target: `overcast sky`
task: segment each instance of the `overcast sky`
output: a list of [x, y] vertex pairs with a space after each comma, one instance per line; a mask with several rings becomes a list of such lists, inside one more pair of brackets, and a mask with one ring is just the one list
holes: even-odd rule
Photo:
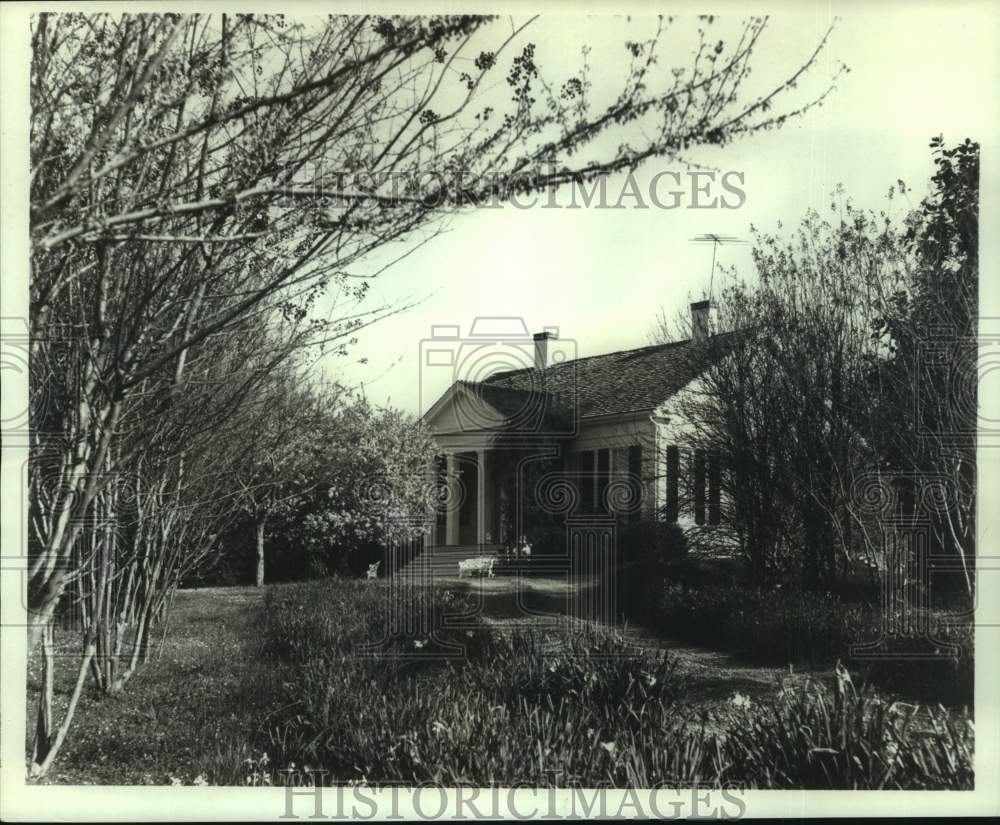
[[[419, 300], [419, 305], [362, 332], [350, 356], [325, 362], [327, 373], [364, 388], [369, 399], [420, 413], [460, 374], [441, 366], [421, 368], [420, 342], [430, 337], [433, 325], [458, 324], [465, 335], [476, 316], [522, 317], [530, 332], [554, 325], [580, 356], [644, 346], [659, 308], [671, 316], [707, 290], [712, 248], [689, 243], [692, 237], [713, 231], [748, 238], [750, 225], [776, 232], [779, 220], [790, 233], [809, 207], [828, 211], [833, 189], [840, 183], [857, 206], [886, 209], [885, 193], [900, 178], [916, 190], [909, 203], [919, 202], [932, 171], [928, 139], [942, 132], [948, 144], [970, 137], [981, 140], [996, 130], [997, 106], [982, 90], [995, 87], [1000, 59], [988, 46], [997, 36], [981, 16], [957, 13], [946, 4], [936, 8], [896, 4], [891, 12], [851, 14], [840, 19], [823, 60], [803, 86], [817, 92], [841, 60], [851, 68], [822, 107], [783, 128], [692, 158], [725, 171], [742, 172], [746, 200], [740, 209], [645, 208], [605, 209], [481, 209], [456, 216], [446, 232], [379, 277], [372, 287], [371, 303]], [[542, 68], [566, 54], [577, 60], [582, 43], [591, 44], [593, 69], [621, 75], [624, 66], [611, 65], [623, 51], [622, 29], [601, 20], [541, 20], [529, 32]], [[775, 18], [755, 61], [754, 80], [777, 80], [803, 61], [831, 20], [827, 13]], [[747, 246], [720, 249], [720, 261], [752, 277]], [[645, 168], [637, 178], [643, 188], [657, 171], [685, 169], [662, 162]], [[609, 179], [608, 192], [615, 200], [625, 181]]]

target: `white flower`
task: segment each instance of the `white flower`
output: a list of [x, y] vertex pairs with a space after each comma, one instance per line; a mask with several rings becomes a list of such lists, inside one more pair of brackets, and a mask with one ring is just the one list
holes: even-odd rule
[[730, 703], [737, 708], [749, 708], [752, 703], [748, 697], [736, 692], [730, 700]]
[[198, 774], [194, 779], [192, 784], [196, 786], [206, 786], [209, 784], [203, 774]]
[[607, 751], [609, 755], [614, 756], [616, 752], [616, 744], [613, 740], [609, 742], [604, 742], [600, 743], [600, 747]]

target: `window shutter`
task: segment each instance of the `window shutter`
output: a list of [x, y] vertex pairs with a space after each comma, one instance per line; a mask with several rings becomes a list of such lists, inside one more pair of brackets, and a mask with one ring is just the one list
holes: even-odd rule
[[695, 524], [700, 525], [705, 525], [705, 498], [706, 476], [706, 450], [697, 448], [694, 452], [694, 502]]
[[642, 486], [642, 449], [641, 445], [633, 445], [628, 448], [628, 468], [629, 482], [638, 494], [639, 499], [634, 510], [629, 515], [629, 521], [637, 521], [641, 518], [642, 510], [643, 484]]
[[666, 452], [667, 494], [666, 498], [667, 520], [672, 523], [678, 521], [679, 477], [679, 448], [675, 446], [668, 446]]
[[708, 524], [717, 525], [721, 523], [721, 508], [720, 503], [721, 473], [719, 452], [711, 449], [708, 454]]

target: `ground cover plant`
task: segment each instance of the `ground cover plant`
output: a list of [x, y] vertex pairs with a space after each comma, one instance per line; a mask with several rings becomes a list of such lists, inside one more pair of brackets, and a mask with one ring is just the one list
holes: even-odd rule
[[[642, 786], [665, 780], [718, 783], [739, 782], [751, 787], [859, 788], [971, 788], [974, 727], [965, 714], [893, 701], [855, 685], [844, 667], [826, 682], [792, 683], [761, 702], [736, 694], [723, 711], [709, 713], [685, 702], [685, 678], [670, 651], [644, 648], [605, 628], [567, 623], [561, 630], [521, 628], [500, 632], [476, 612], [473, 592], [446, 588], [398, 589], [395, 606], [413, 605], [413, 612], [391, 629], [387, 624], [387, 585], [342, 582], [290, 586], [268, 598], [261, 661], [271, 673], [285, 675], [264, 704], [277, 709], [261, 726], [245, 757], [234, 747], [208, 770], [212, 783], [281, 783], [292, 766], [322, 771], [322, 782], [465, 782], [480, 786], [525, 783]], [[444, 655], [451, 644], [465, 646], [461, 656]], [[448, 617], [459, 614], [466, 617], [456, 624]]]
[[[474, 586], [393, 590], [383, 582], [335, 580], [257, 588], [180, 591], [168, 634], [129, 690], [111, 697], [91, 688], [81, 696], [77, 735], [69, 742], [59, 766], [43, 781], [78, 784], [282, 784], [295, 772], [323, 770], [322, 782], [468, 782], [478, 785], [503, 784], [645, 786], [667, 779], [772, 788], [972, 788], [974, 725], [965, 712], [892, 700], [853, 683], [847, 670], [816, 680], [787, 679], [764, 696], [729, 691], [722, 702], [699, 702], [680, 655], [587, 623], [505, 629], [479, 612]], [[37, 695], [41, 670], [34, 659], [29, 668], [29, 698]], [[65, 702], [74, 685], [63, 679], [55, 687], [56, 702]]]

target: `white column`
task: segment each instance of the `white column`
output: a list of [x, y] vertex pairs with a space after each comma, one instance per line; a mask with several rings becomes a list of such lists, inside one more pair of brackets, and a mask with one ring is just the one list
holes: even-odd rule
[[458, 475], [458, 463], [455, 455], [450, 452], [447, 456], [447, 477], [449, 489], [448, 504], [446, 512], [445, 543], [449, 545], [456, 545], [460, 544], [459, 533], [459, 509], [462, 505]]
[[482, 449], [477, 451], [477, 541], [480, 545], [485, 544], [486, 540], [485, 536], [487, 528], [486, 521], [486, 487], [487, 483], [486, 466], [486, 450]]

